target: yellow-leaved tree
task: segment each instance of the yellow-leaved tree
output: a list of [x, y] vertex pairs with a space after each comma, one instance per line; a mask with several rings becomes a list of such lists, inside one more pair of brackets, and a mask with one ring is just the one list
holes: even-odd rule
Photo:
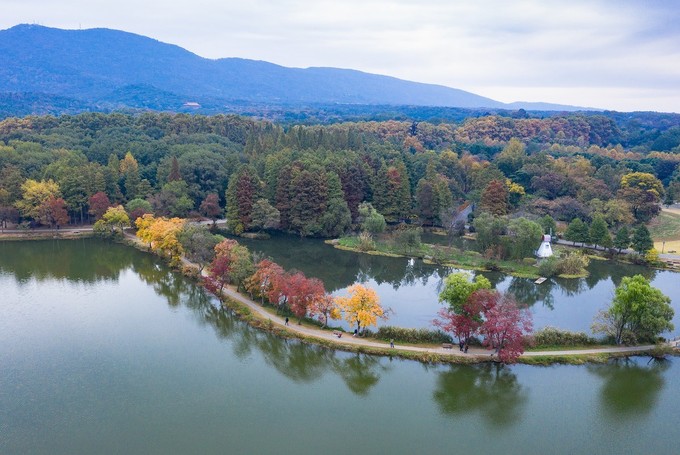
[[336, 297], [336, 302], [343, 313], [346, 321], [351, 325], [356, 325], [357, 333], [359, 333], [367, 327], [373, 325], [377, 325], [377, 318], [387, 319], [387, 314], [380, 305], [378, 295], [374, 290], [360, 284], [356, 284], [346, 288], [350, 297]]

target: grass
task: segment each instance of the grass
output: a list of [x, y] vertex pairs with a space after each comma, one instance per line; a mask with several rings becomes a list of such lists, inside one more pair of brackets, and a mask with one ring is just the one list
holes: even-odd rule
[[473, 251], [464, 251], [454, 247], [439, 246], [435, 247], [430, 244], [422, 243], [419, 247], [405, 251], [388, 242], [375, 240], [375, 249], [370, 251], [363, 251], [359, 249], [359, 239], [355, 236], [339, 238], [337, 242], [327, 242], [339, 249], [375, 255], [394, 257], [411, 257], [420, 258], [430, 264], [437, 264], [471, 270], [485, 271], [490, 270], [488, 265], [493, 264], [493, 269], [517, 277], [535, 279], [539, 277], [538, 270], [535, 266], [516, 261], [502, 260], [492, 260], [484, 258], [480, 253]]
[[[680, 252], [680, 210], [674, 209], [663, 209], [661, 213], [650, 223], [649, 228], [650, 233], [654, 241], [654, 246], [660, 253], [663, 247], [665, 253], [672, 251], [676, 251]], [[662, 244], [665, 240], [665, 245]]]

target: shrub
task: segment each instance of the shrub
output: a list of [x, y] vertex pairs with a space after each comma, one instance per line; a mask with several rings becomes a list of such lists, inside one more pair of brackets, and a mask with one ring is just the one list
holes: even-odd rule
[[358, 237], [358, 243], [357, 248], [361, 251], [370, 251], [375, 250], [375, 242], [374, 242], [371, 234], [366, 231], [362, 231]]
[[559, 274], [559, 259], [555, 256], [551, 256], [551, 257], [541, 260], [538, 266], [538, 271], [541, 276], [548, 278], [553, 276]]
[[545, 346], [569, 346], [592, 345], [597, 344], [598, 340], [588, 335], [584, 332], [573, 332], [559, 329], [552, 327], [546, 327], [533, 334], [533, 339], [534, 345], [538, 347]]
[[452, 337], [448, 334], [440, 330], [419, 329], [395, 327], [391, 326], [384, 326], [379, 328], [374, 337], [387, 341], [392, 340], [408, 343], [452, 343], [453, 341]]

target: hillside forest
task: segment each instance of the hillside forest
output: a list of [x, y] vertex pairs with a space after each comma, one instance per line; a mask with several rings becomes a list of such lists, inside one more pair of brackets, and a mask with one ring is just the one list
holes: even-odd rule
[[647, 223], [659, 213], [661, 203], [669, 204], [680, 197], [680, 126], [676, 115], [632, 114], [624, 118], [610, 115], [570, 114], [534, 118], [522, 112], [513, 116], [489, 115], [452, 122], [380, 121], [344, 122], [320, 125], [281, 125], [268, 121], [229, 115], [206, 116], [185, 114], [147, 113], [137, 115], [89, 113], [74, 115], [8, 118], [0, 122], [0, 221], [3, 226], [57, 226], [94, 222], [111, 206], [122, 205], [133, 219], [147, 213], [167, 217], [227, 218], [232, 233], [278, 230], [303, 236], [334, 237], [357, 230], [368, 217], [381, 215], [387, 223], [453, 228], [461, 207], [475, 207], [466, 222], [481, 216], [488, 222], [521, 218], [550, 227], [548, 220], [604, 224], [607, 232], [614, 234], [621, 228]]

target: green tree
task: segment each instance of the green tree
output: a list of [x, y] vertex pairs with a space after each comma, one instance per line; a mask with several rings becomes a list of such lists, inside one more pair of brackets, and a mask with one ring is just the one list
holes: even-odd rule
[[631, 242], [629, 230], [626, 226], [622, 226], [617, 232], [615, 238], [613, 242], [613, 246], [618, 249], [619, 254], [623, 249], [627, 249], [630, 246]]
[[473, 280], [469, 273], [463, 272], [449, 274], [445, 279], [444, 284], [444, 288], [439, 295], [439, 301], [448, 305], [450, 310], [457, 314], [461, 314], [468, 299], [475, 291], [483, 289], [492, 289], [491, 281], [481, 275], [477, 275]]
[[557, 231], [557, 227], [555, 219], [551, 215], [546, 215], [537, 221], [541, 225], [544, 234], [548, 234], [556, 237]]
[[612, 246], [612, 240], [605, 219], [600, 215], [596, 215], [593, 219], [590, 226], [589, 231], [589, 241], [596, 246], [603, 246], [604, 248], [608, 248]]
[[187, 258], [198, 265], [200, 274], [205, 266], [211, 261], [214, 255], [214, 248], [220, 242], [219, 237], [212, 234], [206, 226], [199, 225], [190, 223], [186, 223], [177, 234], [177, 239], [181, 245]]
[[537, 223], [521, 217], [511, 220], [508, 226], [508, 235], [511, 239], [510, 244], [510, 250], [513, 258], [520, 259], [527, 257], [531, 257], [540, 244], [542, 235], [542, 227]]
[[371, 203], [363, 202], [358, 207], [359, 218], [361, 229], [370, 233], [371, 234], [378, 234], [384, 232], [386, 228], [386, 222], [384, 216], [379, 213], [372, 205]]
[[565, 232], [564, 236], [567, 241], [572, 241], [574, 245], [578, 242], [580, 242], [583, 244], [589, 241], [588, 226], [579, 218], [575, 218], [568, 226]]
[[638, 253], [643, 254], [652, 248], [653, 248], [653, 241], [651, 237], [650, 232], [644, 224], [640, 224], [635, 230], [633, 234], [631, 243], [633, 247]]
[[270, 204], [268, 200], [264, 198], [261, 198], [256, 201], [252, 209], [252, 217], [251, 224], [252, 228], [261, 230], [276, 229], [280, 226], [280, 214], [278, 210]]
[[620, 285], [615, 291], [615, 296], [609, 309], [599, 314], [593, 326], [593, 331], [597, 333], [604, 333], [613, 337], [617, 344], [621, 344], [624, 340], [637, 341], [654, 341], [657, 336], [666, 331], [674, 330], [674, 326], [671, 322], [674, 315], [674, 311], [670, 304], [670, 298], [666, 296], [658, 289], [651, 286], [648, 280], [641, 275], [636, 275], [632, 277], [624, 277]]
[[506, 217], [502, 217], [494, 216], [488, 213], [483, 212], [473, 220], [473, 225], [474, 229], [477, 234], [477, 242], [481, 251], [485, 251], [491, 248], [497, 248], [502, 245], [502, 236], [506, 234], [508, 225], [508, 221]]

